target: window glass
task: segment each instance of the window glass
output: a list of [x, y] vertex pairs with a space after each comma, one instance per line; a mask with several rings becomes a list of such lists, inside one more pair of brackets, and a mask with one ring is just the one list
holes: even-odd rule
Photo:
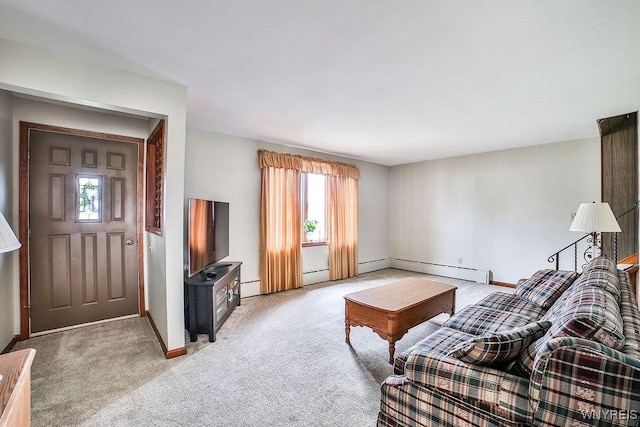
[[79, 175], [77, 178], [77, 186], [76, 190], [77, 200], [77, 216], [76, 214], [77, 221], [83, 222], [97, 222], [101, 221], [101, 208], [100, 204], [101, 200], [101, 177], [92, 175]]
[[326, 242], [326, 179], [325, 175], [319, 174], [306, 174], [305, 185], [305, 201], [304, 199], [305, 211], [303, 214], [304, 227], [303, 241], [308, 242]]

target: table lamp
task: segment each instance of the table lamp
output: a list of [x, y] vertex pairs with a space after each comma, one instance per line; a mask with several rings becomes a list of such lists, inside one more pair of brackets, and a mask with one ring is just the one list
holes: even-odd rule
[[[2, 213], [0, 211], [0, 253], [8, 252], [19, 248], [21, 245], [9, 225]], [[2, 375], [0, 375], [0, 381], [2, 381]]]
[[592, 249], [594, 259], [597, 255], [596, 250], [603, 254], [601, 246], [601, 240], [598, 240], [598, 233], [607, 232], [620, 232], [621, 229], [608, 203], [584, 203], [580, 204], [570, 228], [571, 231], [578, 231], [592, 234]]
[[16, 237], [12, 230], [7, 221], [0, 211], [0, 253], [12, 251], [21, 247], [21, 244]]

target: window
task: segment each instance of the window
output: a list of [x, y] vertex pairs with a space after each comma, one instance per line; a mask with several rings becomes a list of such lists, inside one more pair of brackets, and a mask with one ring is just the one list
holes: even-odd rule
[[76, 222], [101, 222], [101, 195], [102, 191], [101, 184], [102, 177], [94, 175], [76, 175]]
[[326, 244], [326, 175], [306, 173], [303, 176], [303, 183], [302, 187], [303, 195], [303, 211], [302, 215], [303, 221], [303, 245]]

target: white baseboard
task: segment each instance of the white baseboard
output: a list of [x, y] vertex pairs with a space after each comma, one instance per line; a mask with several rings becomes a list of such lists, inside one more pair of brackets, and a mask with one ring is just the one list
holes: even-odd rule
[[358, 267], [359, 273], [366, 273], [381, 270], [388, 268], [391, 268], [391, 258], [386, 258], [384, 259], [380, 259], [371, 261], [367, 261], [359, 263]]
[[256, 281], [246, 282], [241, 284], [241, 296], [242, 298], [246, 297], [250, 297], [260, 295], [260, 282], [261, 281], [257, 280]]
[[329, 281], [329, 272], [328, 268], [324, 269], [313, 271], [303, 273], [303, 279], [304, 285], [310, 285], [323, 282]]
[[[358, 273], [360, 274], [390, 268], [391, 264], [391, 260], [388, 258], [375, 260], [359, 262], [358, 265]], [[329, 281], [329, 268], [325, 268], [320, 270], [305, 272], [303, 274], [304, 280], [304, 284], [307, 285]]]
[[[392, 261], [388, 258], [375, 260], [359, 262], [358, 267], [359, 273], [365, 273], [390, 268]], [[310, 285], [329, 281], [329, 272], [328, 268], [318, 270], [305, 272], [303, 274], [304, 285]], [[245, 282], [241, 284], [241, 294], [242, 298], [260, 295], [260, 280], [256, 280], [249, 282]]]
[[399, 269], [423, 273], [472, 281], [485, 284], [489, 284], [490, 278], [490, 271], [471, 268], [454, 266], [402, 259], [397, 259], [391, 258], [391, 267]]

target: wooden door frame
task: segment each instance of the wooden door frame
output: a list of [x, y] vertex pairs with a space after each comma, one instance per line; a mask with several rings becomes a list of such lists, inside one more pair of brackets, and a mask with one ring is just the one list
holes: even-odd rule
[[20, 301], [20, 341], [30, 338], [30, 286], [29, 263], [29, 163], [29, 138], [30, 130], [36, 130], [78, 136], [138, 144], [137, 181], [136, 195], [137, 199], [137, 218], [136, 231], [138, 243], [138, 279], [139, 315], [142, 317], [146, 316], [144, 284], [144, 260], [143, 243], [144, 215], [143, 207], [144, 195], [143, 179], [144, 173], [144, 149], [145, 139], [63, 127], [20, 121], [19, 174], [19, 239], [23, 246], [19, 249]]

